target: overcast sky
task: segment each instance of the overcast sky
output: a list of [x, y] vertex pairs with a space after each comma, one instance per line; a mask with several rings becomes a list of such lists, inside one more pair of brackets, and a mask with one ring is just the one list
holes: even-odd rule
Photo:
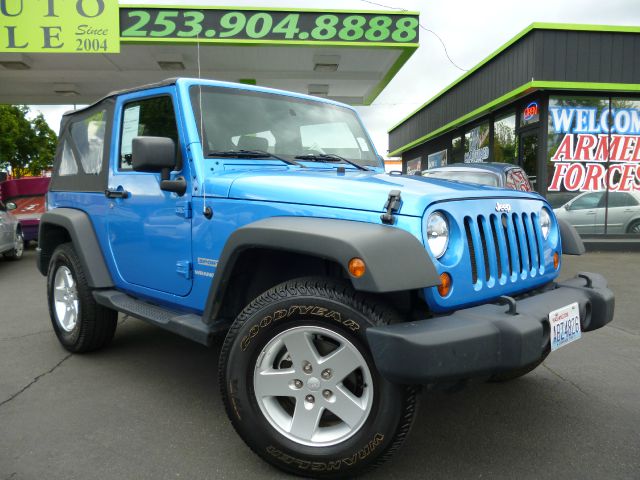
[[[258, 0], [233, 2], [228, 0], [189, 0], [188, 4], [194, 6], [202, 5], [274, 7], [381, 10], [386, 9], [373, 3], [420, 12], [420, 21], [423, 26], [436, 32], [445, 43], [450, 56], [457, 65], [465, 69], [470, 69], [476, 64], [533, 22], [578, 23], [616, 25], [640, 25], [640, 0], [537, 0], [533, 2], [525, 2], [514, 0], [486, 0], [481, 2], [474, 0], [421, 1], [413, 0], [373, 0], [369, 2], [362, 0], [325, 0], [321, 2], [305, 0]], [[379, 152], [384, 155], [388, 149], [387, 129], [403, 118], [457, 78], [463, 73], [447, 60], [442, 46], [435, 36], [421, 29], [420, 34], [420, 47], [409, 60], [371, 106], [358, 108]], [[33, 106], [43, 112], [53, 129], [57, 132], [61, 115], [70, 106]], [[120, 3], [175, 5], [181, 3], [176, 0], [138, 0]], [[629, 58], [630, 63], [639, 60]]]

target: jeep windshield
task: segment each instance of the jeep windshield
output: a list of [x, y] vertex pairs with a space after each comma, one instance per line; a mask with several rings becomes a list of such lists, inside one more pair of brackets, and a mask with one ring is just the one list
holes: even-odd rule
[[[355, 167], [382, 166], [358, 118], [352, 110], [332, 104], [284, 95], [221, 87], [194, 86], [189, 90], [197, 124], [203, 139], [203, 155], [211, 157], [219, 156], [228, 158], [281, 159], [287, 163], [302, 162], [324, 163], [332, 166], [354, 164]], [[268, 153], [269, 155], [249, 155], [242, 152]], [[200, 121], [200, 106], [202, 110], [202, 121]]]

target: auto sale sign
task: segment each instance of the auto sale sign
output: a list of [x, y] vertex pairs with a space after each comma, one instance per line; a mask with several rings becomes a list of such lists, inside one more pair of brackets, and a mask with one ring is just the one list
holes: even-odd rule
[[607, 189], [614, 191], [640, 191], [640, 112], [639, 108], [602, 108], [575, 106], [549, 106], [549, 135], [558, 134], [562, 135], [560, 143], [549, 159], [555, 164], [548, 191], [595, 191]]
[[0, 0], [0, 53], [116, 53], [120, 52], [119, 27], [119, 8], [117, 0]]

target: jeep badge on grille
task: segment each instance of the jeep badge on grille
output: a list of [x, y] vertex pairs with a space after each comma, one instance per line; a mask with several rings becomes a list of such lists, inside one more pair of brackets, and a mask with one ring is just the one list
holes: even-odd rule
[[507, 213], [511, 212], [511, 210], [512, 208], [510, 204], [506, 203], [501, 203], [497, 202], [496, 205], [495, 210], [498, 212], [507, 212]]

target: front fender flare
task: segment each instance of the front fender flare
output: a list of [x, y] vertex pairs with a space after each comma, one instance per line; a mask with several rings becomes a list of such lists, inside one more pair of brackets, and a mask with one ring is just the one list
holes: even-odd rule
[[412, 235], [404, 230], [389, 226], [346, 220], [300, 217], [275, 217], [254, 222], [237, 229], [229, 238], [222, 251], [208, 297], [203, 317], [209, 322], [213, 322], [217, 316], [236, 262], [242, 252], [252, 248], [267, 248], [310, 255], [336, 262], [348, 272], [348, 262], [355, 257], [362, 258], [367, 266], [365, 274], [359, 278], [350, 277], [355, 290], [379, 293], [420, 289], [440, 284], [440, 280], [434, 265], [423, 245]]

